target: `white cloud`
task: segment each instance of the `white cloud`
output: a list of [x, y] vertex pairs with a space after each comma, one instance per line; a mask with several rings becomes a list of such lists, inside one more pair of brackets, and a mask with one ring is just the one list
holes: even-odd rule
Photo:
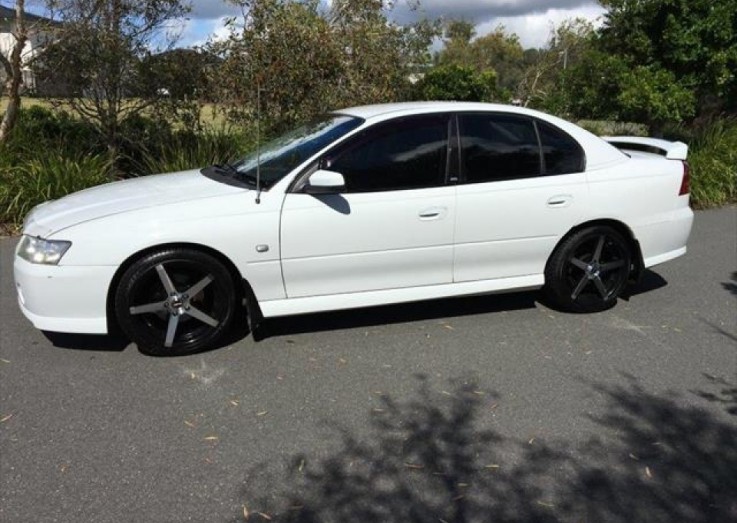
[[507, 32], [518, 34], [521, 43], [524, 48], [536, 48], [543, 47], [549, 39], [553, 28], [568, 19], [581, 17], [591, 21], [597, 26], [600, 22], [605, 10], [596, 4], [572, 9], [561, 9], [555, 8], [539, 13], [534, 13], [515, 16], [502, 16], [492, 18], [478, 25], [476, 29], [478, 35], [483, 35], [493, 31], [498, 25], [503, 25]]
[[419, 10], [414, 11], [410, 9], [406, 0], [401, 0], [395, 10], [395, 17], [400, 21], [412, 20], [418, 16], [422, 16], [433, 19], [440, 18], [449, 18], [462, 19], [477, 23], [483, 23], [493, 18], [527, 16], [546, 13], [551, 10], [572, 10], [578, 8], [590, 7], [597, 4], [594, 0], [454, 0], [420, 0]]
[[[595, 0], [422, 0], [418, 11], [410, 11], [407, 0], [398, 0], [397, 6], [389, 16], [401, 23], [406, 23], [421, 17], [431, 18], [464, 19], [477, 24], [477, 35], [487, 34], [500, 24], [505, 26], [508, 31], [519, 35], [523, 47], [542, 47], [549, 38], [552, 27], [569, 18], [582, 17], [592, 21], [596, 20], [605, 12]], [[241, 14], [239, 8], [223, 0], [192, 0], [191, 19], [183, 31], [181, 44], [191, 46], [204, 44], [209, 38], [222, 39], [229, 35], [224, 23], [227, 17]], [[331, 0], [321, 0], [328, 6]]]

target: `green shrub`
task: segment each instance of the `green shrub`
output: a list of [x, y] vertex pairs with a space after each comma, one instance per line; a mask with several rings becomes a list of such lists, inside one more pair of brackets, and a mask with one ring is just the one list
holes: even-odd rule
[[195, 133], [190, 131], [179, 131], [174, 134], [169, 142], [152, 147], [145, 151], [135, 169], [135, 174], [150, 174], [179, 171], [203, 167], [217, 163], [231, 162], [237, 159], [253, 148], [255, 143], [252, 137], [245, 133], [229, 131], [208, 131]]
[[20, 155], [33, 155], [38, 151], [59, 149], [63, 148], [71, 155], [81, 155], [100, 152], [103, 147], [100, 137], [92, 125], [76, 119], [64, 111], [55, 111], [39, 106], [32, 106], [26, 109], [21, 110], [17, 124], [6, 147], [5, 154]]
[[9, 165], [8, 161], [0, 165], [0, 223], [18, 226], [33, 207], [45, 201], [59, 198], [74, 192], [110, 181], [111, 164], [105, 156], [68, 157], [57, 151], [37, 152], [36, 156], [18, 165]]
[[737, 202], [737, 120], [727, 119], [714, 122], [698, 134], [691, 146], [689, 161], [691, 168], [691, 193], [694, 206], [700, 208], [714, 207]]

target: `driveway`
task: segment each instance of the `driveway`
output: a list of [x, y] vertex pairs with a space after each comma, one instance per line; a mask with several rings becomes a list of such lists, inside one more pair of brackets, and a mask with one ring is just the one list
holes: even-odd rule
[[737, 208], [698, 213], [688, 255], [654, 270], [612, 311], [588, 316], [561, 314], [540, 304], [535, 293], [468, 298], [274, 320], [268, 338], [255, 344], [250, 337], [215, 352], [174, 359], [147, 358], [130, 345], [103, 337], [47, 336], [33, 329], [17, 309], [12, 277], [13, 239], [0, 240], [0, 518], [3, 522], [356, 521], [617, 521], [737, 521]]

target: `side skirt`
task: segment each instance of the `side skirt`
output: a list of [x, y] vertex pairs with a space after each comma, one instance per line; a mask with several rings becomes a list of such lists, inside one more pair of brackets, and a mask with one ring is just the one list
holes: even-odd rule
[[320, 296], [264, 301], [259, 303], [264, 318], [376, 306], [408, 302], [413, 302], [459, 296], [465, 296], [512, 291], [539, 290], [544, 284], [544, 274], [519, 277], [406, 288]]

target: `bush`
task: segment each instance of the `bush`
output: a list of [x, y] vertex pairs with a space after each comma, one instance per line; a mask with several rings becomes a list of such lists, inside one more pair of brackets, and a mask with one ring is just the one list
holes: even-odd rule
[[189, 131], [179, 131], [174, 134], [169, 142], [156, 145], [144, 151], [139, 162], [134, 168], [134, 174], [151, 174], [180, 171], [208, 166], [217, 163], [231, 162], [243, 156], [256, 145], [254, 139], [246, 133], [230, 131], [205, 131], [196, 133]]
[[55, 111], [39, 106], [32, 106], [20, 111], [18, 122], [11, 135], [9, 143], [5, 147], [4, 155], [31, 155], [38, 151], [64, 149], [69, 155], [81, 155], [98, 152], [101, 147], [100, 138], [93, 126], [74, 118], [65, 111]]
[[29, 211], [35, 206], [43, 202], [59, 198], [71, 193], [110, 181], [111, 164], [105, 156], [68, 157], [54, 150], [43, 152], [37, 152], [34, 157], [19, 165], [0, 164], [0, 223], [9, 224], [17, 227]]
[[691, 170], [691, 193], [694, 206], [701, 208], [714, 207], [737, 202], [737, 120], [731, 119], [717, 120], [699, 133], [692, 144], [689, 159]]
[[497, 79], [496, 74], [492, 71], [479, 72], [470, 67], [454, 65], [437, 66], [426, 73], [415, 86], [414, 98], [420, 100], [436, 100], [488, 102], [500, 99], [496, 87]]

